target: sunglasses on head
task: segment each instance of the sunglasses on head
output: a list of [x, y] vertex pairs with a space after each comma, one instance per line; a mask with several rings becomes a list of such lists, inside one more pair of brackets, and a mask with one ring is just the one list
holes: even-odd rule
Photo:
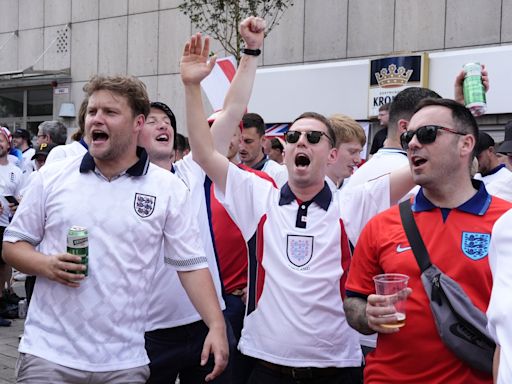
[[297, 142], [303, 133], [305, 133], [307, 141], [311, 144], [318, 144], [322, 136], [325, 136], [334, 147], [333, 140], [325, 132], [319, 131], [308, 131], [304, 132], [300, 131], [294, 131], [290, 131], [286, 132], [285, 137], [286, 142], [292, 144]]
[[457, 131], [451, 128], [444, 127], [436, 125], [425, 125], [427, 126], [422, 126], [415, 130], [407, 131], [403, 133], [400, 137], [401, 145], [404, 150], [407, 150], [410, 142], [416, 134], [417, 141], [421, 144], [430, 144], [435, 142], [437, 135], [438, 130], [442, 130], [448, 132], [464, 136], [466, 133]]

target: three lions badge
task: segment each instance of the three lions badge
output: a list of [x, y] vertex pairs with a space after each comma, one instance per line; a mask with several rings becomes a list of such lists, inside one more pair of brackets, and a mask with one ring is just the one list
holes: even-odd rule
[[135, 211], [140, 217], [145, 218], [150, 216], [154, 212], [156, 197], [154, 196], [137, 193], [136, 192], [134, 202], [134, 207]]

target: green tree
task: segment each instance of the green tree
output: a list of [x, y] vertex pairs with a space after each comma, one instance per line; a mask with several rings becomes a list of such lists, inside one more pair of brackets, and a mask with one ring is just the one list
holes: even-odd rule
[[193, 25], [201, 31], [209, 35], [220, 43], [227, 53], [231, 54], [239, 61], [241, 56], [242, 42], [238, 29], [240, 22], [249, 16], [258, 16], [264, 18], [267, 23], [267, 27], [265, 36], [277, 25], [284, 12], [289, 6], [293, 6], [293, 0], [184, 0], [179, 6], [180, 11], [189, 17]]

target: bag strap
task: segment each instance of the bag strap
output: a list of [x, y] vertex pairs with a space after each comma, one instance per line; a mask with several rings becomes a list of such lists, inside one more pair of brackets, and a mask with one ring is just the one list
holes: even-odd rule
[[431, 266], [430, 258], [416, 224], [411, 207], [410, 199], [399, 204], [399, 209], [403, 227], [412, 250], [418, 264], [422, 273]]

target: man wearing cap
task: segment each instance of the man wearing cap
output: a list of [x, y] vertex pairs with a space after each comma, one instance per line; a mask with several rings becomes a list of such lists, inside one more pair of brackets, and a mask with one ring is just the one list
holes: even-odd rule
[[499, 147], [497, 152], [507, 155], [509, 163], [512, 164], [512, 121], [510, 121], [504, 126], [505, 134], [504, 140]]
[[38, 170], [45, 164], [47, 157], [52, 149], [56, 147], [56, 145], [51, 143], [47, 144], [48, 143], [42, 143], [35, 152], [31, 159], [35, 161], [36, 170]]
[[496, 154], [495, 143], [494, 139], [488, 134], [480, 131], [475, 151], [478, 162], [478, 172], [474, 177], [475, 179], [483, 181], [485, 185], [503, 178], [508, 178], [511, 174], [504, 164], [501, 164]]
[[[493, 181], [485, 186], [490, 194], [491, 194], [512, 202], [512, 172], [510, 172], [503, 177]], [[505, 139], [498, 148], [497, 152], [508, 156], [508, 160], [509, 164], [512, 164], [512, 121], [509, 121], [505, 126]]]
[[[34, 169], [31, 160], [35, 152], [35, 148], [32, 148], [32, 144], [30, 134], [26, 129], [17, 128], [14, 132], [12, 136], [13, 136], [13, 146], [21, 151], [23, 156], [24, 164], [28, 164], [32, 166], [32, 170]], [[28, 165], [25, 169], [29, 169]]]
[[[2, 250], [1, 242], [5, 229], [9, 223], [16, 209], [16, 204], [11, 203], [6, 200], [4, 196], [11, 196], [16, 198], [19, 194], [22, 177], [22, 171], [15, 165], [8, 160], [8, 155], [12, 142], [12, 137], [10, 131], [4, 127], [0, 127], [0, 255]], [[10, 285], [12, 270], [10, 266], [6, 264], [2, 257], [0, 256], [0, 310], [3, 310], [6, 304], [3, 300], [3, 290], [6, 283]], [[11, 322], [0, 317], [0, 326], [9, 326]]]

